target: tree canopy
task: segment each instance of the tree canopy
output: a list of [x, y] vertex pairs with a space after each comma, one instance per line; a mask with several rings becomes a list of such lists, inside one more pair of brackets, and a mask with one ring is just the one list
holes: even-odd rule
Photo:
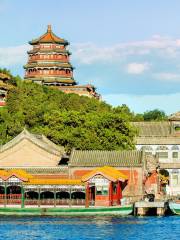
[[136, 114], [131, 111], [127, 105], [123, 104], [122, 106], [114, 107], [102, 101], [75, 94], [66, 94], [52, 87], [41, 86], [30, 81], [23, 80], [18, 76], [14, 77], [7, 69], [0, 69], [0, 72], [8, 74], [12, 79], [8, 82], [15, 87], [9, 89], [6, 107], [0, 108], [0, 144], [6, 143], [22, 131], [24, 127], [25, 127], [33, 133], [43, 134], [55, 143], [64, 146], [68, 152], [73, 148], [84, 150], [104, 150], [134, 149], [134, 137], [137, 132], [130, 124], [131, 121], [140, 121], [163, 120], [167, 118], [164, 112], [156, 109], [152, 111], [148, 111], [143, 114]]
[[167, 117], [164, 111], [157, 109], [153, 109], [155, 110], [147, 111], [143, 114], [144, 121], [160, 121], [167, 120]]
[[20, 81], [17, 77], [15, 87], [10, 90], [9, 89], [6, 108], [0, 108], [0, 143], [3, 144], [10, 140], [22, 131], [24, 127], [30, 130], [32, 133], [43, 134], [55, 143], [64, 146], [68, 152], [73, 148], [79, 149], [96, 150], [107, 150], [130, 149], [134, 148], [133, 137], [134, 139], [135, 131], [131, 126], [126, 115], [120, 114], [111, 106], [104, 102], [101, 102], [95, 99], [77, 95], [75, 94], [66, 94], [56, 89], [21, 80]]

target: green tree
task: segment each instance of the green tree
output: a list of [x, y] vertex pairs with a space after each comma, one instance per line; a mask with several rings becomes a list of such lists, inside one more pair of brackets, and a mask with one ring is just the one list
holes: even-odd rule
[[134, 148], [133, 140], [135, 132], [129, 124], [128, 112], [125, 107], [123, 111], [115, 110], [111, 106], [103, 102], [74, 94], [66, 94], [56, 89], [43, 86], [33, 83], [30, 81], [23, 81], [17, 78], [15, 82], [15, 87], [9, 90], [7, 102], [7, 106], [0, 111], [0, 128], [1, 144], [5, 143], [22, 131], [24, 127], [35, 133], [41, 134], [42, 133], [57, 144], [62, 145], [69, 151], [74, 147], [78, 149], [94, 149], [104, 150], [130, 149]]
[[167, 117], [164, 111], [158, 109], [154, 109], [154, 110], [144, 112], [143, 116], [145, 121], [160, 121], [167, 120]]

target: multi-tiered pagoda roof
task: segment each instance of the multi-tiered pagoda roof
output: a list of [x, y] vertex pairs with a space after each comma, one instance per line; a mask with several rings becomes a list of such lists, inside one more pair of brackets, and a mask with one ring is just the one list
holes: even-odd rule
[[38, 38], [36, 39], [34, 39], [28, 43], [32, 44], [30, 45], [34, 45], [42, 43], [54, 43], [66, 45], [69, 45], [68, 41], [57, 36], [52, 32], [51, 25], [48, 25], [48, 27], [47, 32]]
[[33, 50], [28, 51], [29, 58], [28, 62], [24, 67], [26, 70], [25, 78], [32, 80], [35, 82], [41, 83], [47, 85], [56, 85], [60, 86], [62, 85], [66, 86], [68, 85], [72, 86], [76, 84], [76, 83], [73, 77], [73, 67], [69, 61], [69, 57], [70, 53], [66, 48], [69, 44], [67, 40], [64, 39], [57, 36], [53, 33], [50, 25], [48, 25], [47, 32], [38, 38], [33, 40], [28, 43], [33, 46]]
[[48, 25], [47, 32], [38, 38], [33, 40], [28, 43], [34, 47], [27, 52], [29, 56], [28, 63], [24, 66], [25, 70], [25, 78], [41, 84], [51, 86], [56, 86], [60, 90], [66, 93], [76, 93], [76, 94], [95, 98], [100, 99], [100, 95], [95, 91], [95, 87], [90, 84], [82, 85], [77, 85], [73, 77], [73, 69], [74, 69], [69, 60], [70, 53], [67, 48], [70, 43], [66, 40], [57, 36], [53, 33], [50, 25]]

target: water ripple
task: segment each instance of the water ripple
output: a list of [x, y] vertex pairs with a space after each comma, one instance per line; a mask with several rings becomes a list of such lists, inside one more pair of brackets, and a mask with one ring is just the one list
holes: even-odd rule
[[38, 239], [45, 240], [87, 240], [91, 239], [100, 240], [144, 240], [144, 239], [149, 240], [170, 240], [168, 239], [175, 240], [179, 239], [180, 225], [180, 217], [176, 216], [164, 217], [149, 217], [139, 218], [129, 216], [131, 217], [0, 217], [0, 239], [12, 240], [34, 240]]

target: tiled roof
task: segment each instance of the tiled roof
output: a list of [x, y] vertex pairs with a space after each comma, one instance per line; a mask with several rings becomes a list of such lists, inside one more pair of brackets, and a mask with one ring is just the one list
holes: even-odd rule
[[0, 178], [3, 178], [1, 179], [6, 180], [13, 176], [15, 176], [20, 179], [24, 181], [28, 181], [33, 178], [33, 176], [26, 172], [27, 171], [16, 169], [12, 170], [8, 170], [10, 171], [4, 170], [0, 170]]
[[53, 48], [51, 49], [43, 49], [37, 48], [35, 49], [30, 50], [26, 53], [30, 54], [37, 53], [52, 53], [53, 52], [58, 53], [62, 53], [66, 55], [66, 54], [70, 55], [72, 53], [68, 51], [70, 50], [62, 49]]
[[172, 137], [174, 136], [161, 137], [157, 137], [151, 136], [153, 137], [137, 137], [136, 140], [136, 144], [141, 145], [170, 145], [168, 144], [173, 145], [179, 145], [180, 143], [180, 137], [176, 136]]
[[61, 38], [60, 38], [53, 33], [51, 29], [51, 25], [48, 25], [48, 27], [47, 32], [38, 38], [36, 39], [31, 40], [33, 41], [28, 42], [33, 45], [35, 44], [44, 43], [60, 43], [66, 45], [68, 45], [68, 42], [65, 40]]
[[68, 172], [68, 166], [59, 166], [57, 167], [25, 167], [17, 168], [5, 167], [2, 169], [8, 170], [12, 170], [16, 169], [23, 170], [29, 173], [30, 174], [34, 175], [45, 174], [66, 174], [67, 176]]
[[75, 179], [42, 179], [35, 178], [31, 179], [27, 182], [25, 183], [28, 185], [83, 185], [83, 182], [81, 180]]
[[[178, 136], [173, 125], [170, 121], [164, 121], [160, 122], [132, 122], [131, 124], [138, 129], [138, 133], [135, 140], [136, 144], [143, 145], [153, 145], [151, 144], [158, 145], [163, 145], [172, 144], [172, 145], [176, 144], [180, 144], [180, 136]], [[180, 112], [177, 113], [171, 116], [171, 120], [178, 120], [178, 116], [180, 115]]]
[[169, 136], [172, 132], [173, 130], [171, 126], [170, 122], [166, 121], [162, 122], [132, 122], [131, 124], [138, 129], [138, 137], [142, 137], [147, 136], [147, 137], [152, 136], [161, 136], [161, 137], [165, 136]]
[[82, 181], [84, 182], [88, 181], [88, 180], [96, 175], [102, 175], [106, 178], [114, 182], [115, 182], [119, 180], [123, 181], [123, 182], [129, 178], [126, 175], [112, 167], [106, 166], [103, 167], [100, 167], [95, 169], [89, 173], [88, 173], [82, 177]]
[[67, 83], [74, 84], [76, 83], [74, 79], [72, 78], [70, 78], [66, 77], [68, 78], [56, 77], [49, 77], [49, 78], [46, 76], [35, 76], [33, 77], [26, 77], [25, 76], [26, 80], [35, 81], [42, 81], [44, 83]]
[[33, 63], [29, 63], [25, 65], [24, 66], [25, 70], [26, 68], [41, 67], [58, 67], [69, 68], [73, 68], [73, 67], [70, 63], [66, 62], [68, 63], [64, 62], [65, 63], [61, 62], [55, 62], [57, 63], [50, 62], [46, 63], [42, 62], [31, 62]]
[[67, 78], [69, 77], [65, 78], [57, 77], [51, 78], [47, 79], [49, 78], [44, 77], [44, 81], [42, 82], [47, 83], [53, 83], [51, 82], [55, 83], [53, 82], [62, 83], [75, 83], [75, 80], [72, 78]]
[[[68, 174], [60, 174], [62, 175], [58, 174], [37, 174], [39, 175], [35, 174], [32, 176], [39, 179], [68, 179], [69, 178]], [[81, 177], [77, 178], [80, 179], [80, 178]]]
[[83, 182], [79, 179], [65, 179], [59, 178], [59, 176], [56, 178], [51, 178], [45, 177], [47, 178], [41, 178], [43, 177], [38, 178], [38, 176], [33, 176], [26, 171], [24, 170], [16, 169], [12, 169], [14, 170], [0, 170], [0, 178], [1, 178], [5, 181], [9, 179], [10, 177], [14, 176], [23, 181], [25, 184], [30, 185], [83, 185]]
[[88, 151], [90, 150], [85, 151], [77, 150], [73, 150], [70, 157], [69, 164], [70, 167], [80, 166], [84, 167], [88, 167], [111, 166], [117, 167], [130, 166], [141, 166], [144, 159], [144, 153], [141, 151], [134, 150], [122, 151]]
[[3, 152], [10, 148], [11, 148], [18, 143], [24, 139], [28, 139], [35, 144], [43, 149], [44, 149], [50, 153], [54, 154], [58, 156], [59, 156], [64, 153], [64, 147], [62, 147], [58, 146], [48, 139], [43, 135], [38, 135], [29, 133], [25, 128], [22, 132], [10, 141], [4, 145], [0, 147], [0, 152]]

